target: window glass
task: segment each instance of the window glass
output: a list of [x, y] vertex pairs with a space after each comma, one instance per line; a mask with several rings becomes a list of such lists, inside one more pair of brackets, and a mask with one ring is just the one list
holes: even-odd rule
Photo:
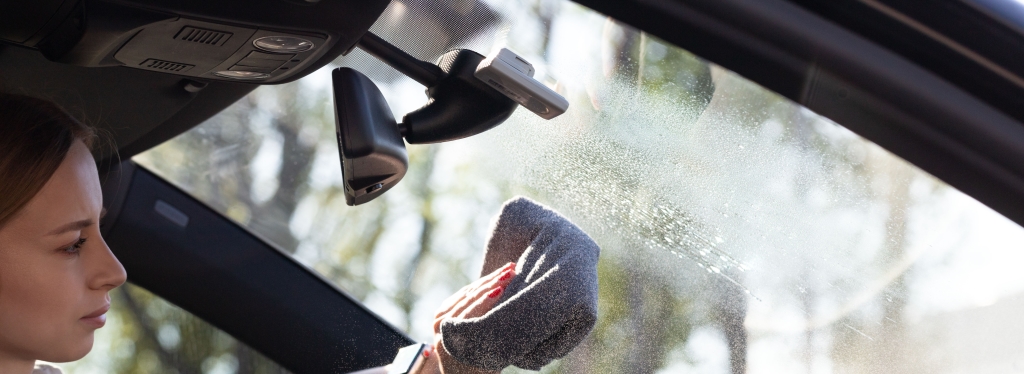
[[[568, 113], [548, 122], [521, 108], [504, 124], [479, 136], [440, 145], [409, 145], [410, 173], [382, 198], [358, 207], [345, 206], [327, 68], [291, 84], [261, 87], [210, 121], [134, 159], [273, 242], [419, 340], [428, 340], [434, 308], [478, 273], [490, 220], [506, 199], [522, 194], [555, 208], [575, 221], [601, 244], [599, 320], [592, 334], [571, 355], [545, 368], [545, 372], [574, 373], [844, 373], [848, 372], [931, 373], [1006, 372], [1024, 369], [1024, 319], [1024, 274], [1017, 266], [1024, 258], [1024, 229], [967, 196], [850, 131], [731, 72], [578, 5], [560, 1], [395, 1], [373, 30], [426, 59], [447, 48], [463, 46], [485, 53], [506, 45], [534, 63], [538, 78], [565, 95], [571, 104]], [[378, 83], [397, 117], [425, 103], [423, 88], [357, 51], [335, 62], [366, 72]], [[453, 33], [438, 21], [454, 6], [479, 18]]]
[[111, 292], [111, 307], [105, 328], [97, 330], [93, 350], [83, 359], [74, 363], [58, 364], [67, 372], [73, 374], [95, 374], [136, 373], [167, 374], [187, 373], [218, 374], [250, 373], [259, 374], [288, 374], [283, 368], [232, 337], [189, 313], [139, 287], [128, 283]]

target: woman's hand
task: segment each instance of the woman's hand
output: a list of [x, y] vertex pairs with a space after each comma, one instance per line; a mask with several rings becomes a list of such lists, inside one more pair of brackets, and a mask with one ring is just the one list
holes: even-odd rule
[[515, 263], [510, 263], [464, 287], [444, 301], [436, 314], [433, 328], [435, 341], [432, 349], [425, 354], [427, 360], [420, 374], [482, 374], [499, 372], [480, 369], [466, 365], [458, 361], [449, 354], [443, 346], [440, 328], [442, 322], [449, 318], [472, 318], [484, 315], [494, 306], [508, 284], [515, 276]]

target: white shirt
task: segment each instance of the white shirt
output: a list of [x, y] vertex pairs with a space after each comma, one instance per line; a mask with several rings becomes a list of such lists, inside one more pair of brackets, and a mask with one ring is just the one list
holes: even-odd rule
[[36, 364], [32, 374], [62, 374], [63, 372], [57, 367], [45, 364]]

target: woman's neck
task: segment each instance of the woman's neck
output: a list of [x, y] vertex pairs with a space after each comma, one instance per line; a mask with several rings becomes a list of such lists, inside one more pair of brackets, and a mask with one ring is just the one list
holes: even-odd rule
[[0, 373], [7, 374], [31, 374], [35, 366], [35, 360], [25, 360], [9, 356], [4, 352], [0, 352]]

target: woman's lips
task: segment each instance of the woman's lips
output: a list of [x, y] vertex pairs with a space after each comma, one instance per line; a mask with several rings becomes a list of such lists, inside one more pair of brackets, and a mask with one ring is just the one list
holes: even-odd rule
[[102, 328], [105, 324], [106, 318], [106, 314], [110, 307], [110, 305], [108, 304], [81, 318], [80, 320], [87, 325], [96, 328]]

